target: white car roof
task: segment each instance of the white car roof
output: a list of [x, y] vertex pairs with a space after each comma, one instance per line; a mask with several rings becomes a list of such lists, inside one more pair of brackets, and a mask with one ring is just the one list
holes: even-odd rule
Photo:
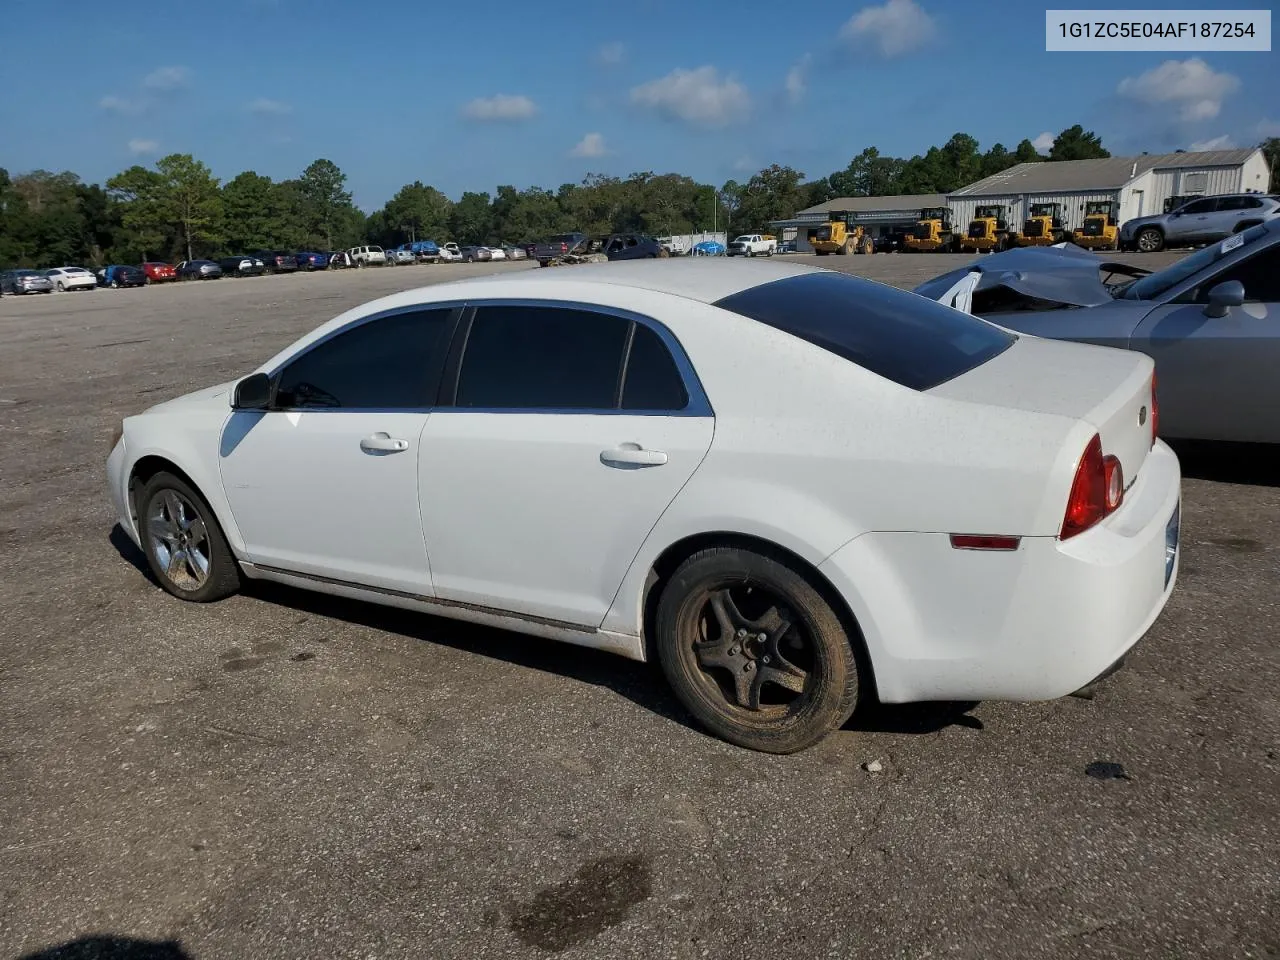
[[750, 260], [698, 258], [656, 259], [649, 260], [623, 261], [479, 276], [421, 288], [413, 293], [434, 300], [449, 299], [452, 295], [445, 291], [480, 283], [498, 285], [510, 283], [520, 285], [555, 282], [594, 283], [654, 291], [706, 303], [711, 303], [754, 286], [805, 274], [821, 272], [821, 268], [791, 263]]

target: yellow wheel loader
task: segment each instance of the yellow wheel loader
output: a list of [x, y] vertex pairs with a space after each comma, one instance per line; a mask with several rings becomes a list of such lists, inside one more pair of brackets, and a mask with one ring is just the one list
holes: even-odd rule
[[823, 256], [830, 254], [842, 255], [859, 254], [870, 254], [874, 252], [874, 243], [862, 225], [856, 223], [856, 215], [843, 211], [831, 211], [827, 223], [808, 232], [808, 240], [817, 255]]
[[1025, 221], [1021, 232], [1016, 238], [1017, 244], [1023, 246], [1047, 246], [1073, 239], [1071, 233], [1064, 226], [1062, 218], [1062, 206], [1060, 202], [1031, 204], [1030, 215]]
[[1082, 228], [1074, 231], [1073, 242], [1078, 245], [1087, 249], [1118, 250], [1118, 227], [1116, 215], [1117, 204], [1113, 201], [1088, 201], [1083, 208], [1085, 216]]
[[949, 208], [922, 208], [918, 220], [904, 240], [904, 249], [911, 252], [954, 252], [959, 250], [959, 238], [952, 229]]
[[1011, 245], [1013, 236], [1009, 230], [1006, 218], [1006, 207], [1002, 205], [977, 206], [974, 219], [970, 221], [965, 235], [959, 239], [959, 247], [962, 252], [993, 252], [1005, 250]]

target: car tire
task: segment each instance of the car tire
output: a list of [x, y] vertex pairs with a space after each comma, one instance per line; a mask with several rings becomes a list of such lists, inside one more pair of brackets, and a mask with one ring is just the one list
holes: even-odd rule
[[58, 292], [65, 292], [65, 288], [62, 281], [58, 281], [56, 284], [56, 288]]
[[240, 570], [214, 514], [203, 497], [183, 479], [162, 470], [146, 481], [137, 497], [139, 534], [150, 569], [162, 588], [174, 596], [192, 602], [213, 602], [236, 592], [241, 584]]
[[841, 726], [855, 710], [862, 687], [859, 662], [841, 618], [810, 580], [782, 558], [743, 549], [721, 547], [702, 550], [681, 563], [662, 590], [654, 619], [656, 648], [664, 673], [680, 701], [703, 727], [732, 744], [769, 753], [786, 754], [808, 748]]
[[1137, 251], [1147, 253], [1159, 252], [1164, 246], [1164, 239], [1162, 231], [1154, 227], [1148, 227], [1139, 231], [1135, 237], [1134, 245]]

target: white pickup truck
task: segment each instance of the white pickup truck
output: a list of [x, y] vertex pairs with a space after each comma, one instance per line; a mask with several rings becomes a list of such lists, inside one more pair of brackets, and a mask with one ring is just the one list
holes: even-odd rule
[[776, 237], [769, 235], [750, 234], [737, 236], [727, 247], [728, 256], [736, 256], [740, 255], [750, 257], [761, 255], [770, 257], [776, 252], [777, 246]]

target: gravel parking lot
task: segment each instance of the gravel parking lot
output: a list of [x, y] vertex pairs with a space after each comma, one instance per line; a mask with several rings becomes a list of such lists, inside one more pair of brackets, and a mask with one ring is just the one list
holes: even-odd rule
[[[1280, 957], [1280, 457], [1261, 449], [1186, 448], [1181, 581], [1169, 607], [1125, 667], [1088, 698], [1037, 704], [945, 704], [867, 709], [819, 747], [789, 758], [746, 753], [693, 728], [654, 667], [507, 633], [264, 585], [212, 607], [179, 603], [148, 581], [140, 554], [112, 524], [102, 466], [118, 419], [160, 400], [242, 374], [297, 336], [348, 307], [386, 293], [476, 273], [533, 268], [517, 263], [374, 269], [0, 300], [0, 957], [260, 958], [699, 957], [778, 958]], [[824, 259], [827, 265], [909, 287], [971, 257], [888, 255]], [[151, 942], [114, 953], [65, 946], [89, 937]], [[1177, 254], [1124, 258], [1161, 267]]]

